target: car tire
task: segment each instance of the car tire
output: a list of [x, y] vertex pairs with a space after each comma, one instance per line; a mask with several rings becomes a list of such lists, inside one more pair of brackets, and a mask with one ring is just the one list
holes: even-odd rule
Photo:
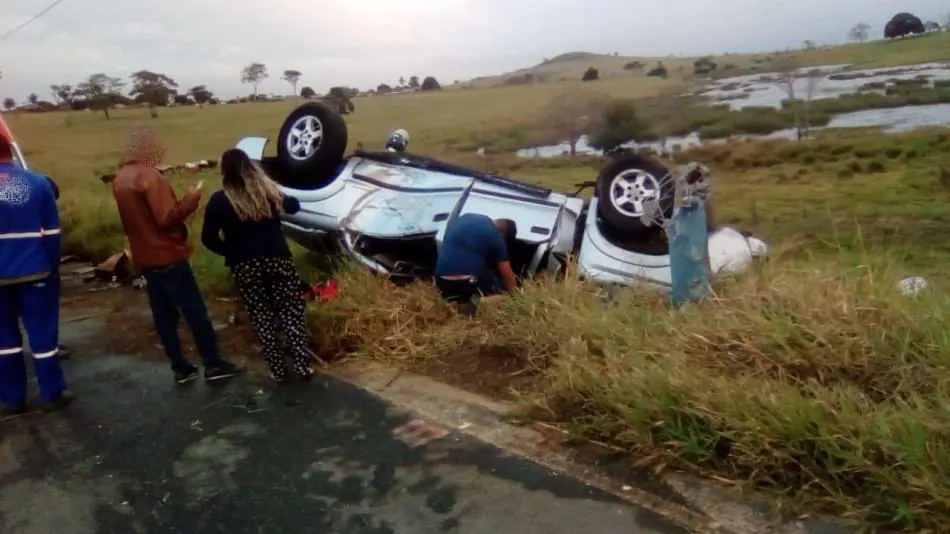
[[660, 163], [638, 155], [626, 155], [611, 161], [601, 172], [597, 179], [596, 192], [598, 199], [598, 213], [602, 220], [617, 230], [629, 234], [645, 234], [657, 229], [657, 221], [646, 224], [640, 219], [643, 212], [643, 193], [653, 191], [658, 197], [660, 208], [664, 219], [672, 217], [675, 191], [675, 183], [670, 179], [668, 169]]
[[328, 173], [334, 172], [342, 160], [348, 143], [348, 131], [343, 117], [321, 102], [313, 101], [300, 105], [287, 116], [279, 132], [277, 151], [279, 164], [287, 178], [296, 183], [303, 183], [323, 181]]

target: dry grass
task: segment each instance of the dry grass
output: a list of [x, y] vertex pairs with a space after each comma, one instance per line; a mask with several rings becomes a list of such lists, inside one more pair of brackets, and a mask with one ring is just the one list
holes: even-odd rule
[[[342, 299], [314, 307], [314, 324], [325, 353], [377, 359], [434, 374], [462, 386], [492, 394], [506, 393], [521, 399], [527, 416], [565, 426], [572, 433], [611, 443], [654, 465], [669, 465], [718, 475], [771, 493], [791, 510], [822, 511], [862, 522], [909, 529], [939, 528], [950, 509], [950, 405], [950, 338], [945, 334], [948, 306], [939, 294], [946, 286], [947, 253], [933, 245], [946, 230], [947, 190], [936, 168], [950, 148], [946, 130], [936, 130], [885, 138], [867, 132], [831, 135], [807, 143], [775, 142], [705, 147], [677, 157], [705, 159], [714, 165], [718, 218], [764, 235], [781, 252], [764, 268], [718, 287], [716, 297], [676, 313], [657, 295], [626, 291], [608, 302], [600, 288], [574, 280], [528, 282], [525, 294], [485, 308], [473, 326], [447, 308], [427, 284], [397, 288], [360, 270], [341, 271]], [[597, 163], [592, 159], [527, 163], [495, 157], [485, 164], [499, 168], [524, 165], [521, 171], [551, 185], [566, 187]], [[913, 300], [896, 293], [897, 279], [913, 274], [923, 274], [939, 291]], [[854, 162], [860, 170], [844, 178], [836, 173]], [[868, 162], [886, 161], [883, 173], [868, 169]], [[481, 363], [476, 375], [471, 371], [472, 359]], [[491, 376], [490, 387], [479, 378]]]
[[445, 308], [429, 285], [398, 288], [358, 270], [341, 275], [343, 298], [314, 308], [314, 324], [325, 336], [324, 352], [349, 349], [353, 354], [411, 367], [452, 360], [459, 354], [518, 361], [506, 373], [510, 381], [517, 379], [527, 416], [566, 426], [572, 433], [612, 443], [651, 463], [711, 472], [770, 491], [796, 509], [820, 510], [857, 519], [912, 528], [938, 527], [950, 510], [950, 404], [950, 341], [945, 330], [947, 303], [939, 298], [908, 299], [895, 293], [896, 272], [867, 265], [850, 269], [831, 265], [824, 270], [782, 261], [720, 288], [716, 297], [679, 312], [671, 311], [663, 297], [627, 291], [608, 302], [599, 288], [570, 279], [561, 284], [528, 282], [524, 294], [484, 308], [473, 325]]

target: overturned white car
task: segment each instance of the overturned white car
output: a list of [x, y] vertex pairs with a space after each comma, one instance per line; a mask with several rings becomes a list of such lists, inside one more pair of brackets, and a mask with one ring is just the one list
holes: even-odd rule
[[[671, 283], [670, 261], [664, 232], [657, 225], [642, 221], [645, 201], [655, 200], [668, 218], [673, 208], [674, 184], [665, 178], [669, 171], [660, 163], [635, 155], [621, 156], [607, 164], [596, 180], [577, 184], [580, 189], [574, 193], [565, 193], [405, 152], [408, 134], [391, 138], [387, 151], [373, 152], [360, 150], [344, 157], [348, 139], [347, 127], [342, 117], [319, 102], [306, 102], [290, 113], [279, 132], [276, 158], [264, 156], [268, 138], [245, 137], [236, 146], [257, 162], [279, 183], [284, 193], [299, 198], [302, 210], [284, 219], [285, 234], [307, 248], [342, 250], [375, 272], [399, 281], [431, 277], [445, 228], [460, 215], [473, 212], [516, 220], [518, 230], [517, 243], [511, 252], [512, 268], [523, 278], [546, 272], [563, 275], [573, 257], [581, 277], [607, 283], [632, 284], [641, 282], [668, 288]], [[713, 272], [744, 270], [754, 257], [766, 254], [766, 243], [730, 228], [718, 228], [709, 234], [709, 260]], [[584, 187], [595, 187], [590, 201], [577, 196]]]

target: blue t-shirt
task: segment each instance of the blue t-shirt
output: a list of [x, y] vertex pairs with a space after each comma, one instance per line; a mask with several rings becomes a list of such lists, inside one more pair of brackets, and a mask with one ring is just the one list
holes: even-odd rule
[[472, 275], [480, 277], [493, 276], [498, 263], [509, 260], [507, 246], [502, 234], [494, 225], [492, 219], [484, 215], [471, 213], [458, 217], [448, 228], [442, 242], [435, 269], [435, 276]]

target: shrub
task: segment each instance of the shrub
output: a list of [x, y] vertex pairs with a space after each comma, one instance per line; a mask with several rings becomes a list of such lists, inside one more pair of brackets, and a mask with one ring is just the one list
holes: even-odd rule
[[873, 159], [867, 163], [866, 170], [870, 173], [878, 173], [885, 172], [886, 168], [885, 164], [882, 160], [878, 159]]
[[627, 100], [613, 100], [606, 105], [600, 126], [590, 137], [589, 143], [592, 147], [605, 151], [610, 151], [631, 140], [641, 139], [648, 128], [646, 124], [638, 115], [634, 102]]
[[892, 159], [896, 159], [902, 154], [903, 150], [901, 147], [890, 146], [885, 149], [884, 153], [887, 158]]

